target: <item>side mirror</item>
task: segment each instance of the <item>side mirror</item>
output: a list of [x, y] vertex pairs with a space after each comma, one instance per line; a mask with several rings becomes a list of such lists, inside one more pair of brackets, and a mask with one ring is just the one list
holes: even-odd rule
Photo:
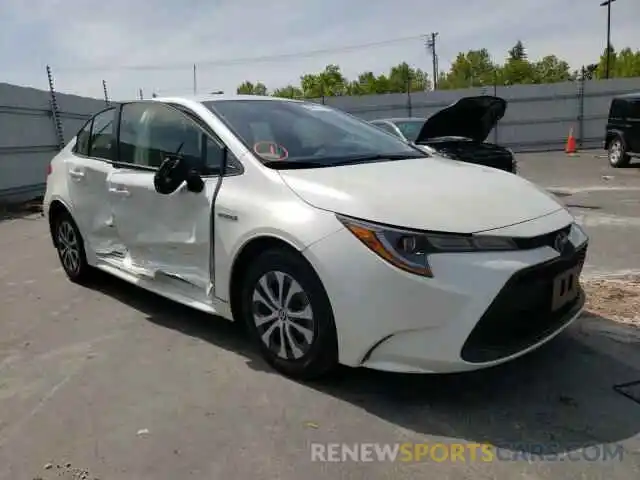
[[184, 161], [178, 157], [167, 157], [160, 166], [154, 177], [154, 185], [156, 192], [166, 195], [173, 193], [179, 188], [181, 184], [187, 180], [188, 174]]
[[203, 191], [205, 184], [199, 173], [195, 170], [189, 169], [184, 159], [179, 157], [168, 157], [162, 163], [154, 177], [154, 185], [156, 192], [167, 195], [173, 193], [186, 181], [188, 191], [199, 193]]
[[202, 178], [198, 172], [194, 170], [190, 170], [187, 175], [186, 181], [188, 190], [195, 193], [199, 193], [203, 191], [205, 184]]

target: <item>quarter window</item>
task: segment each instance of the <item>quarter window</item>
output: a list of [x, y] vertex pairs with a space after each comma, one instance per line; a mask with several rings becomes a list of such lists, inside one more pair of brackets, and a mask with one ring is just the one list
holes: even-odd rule
[[81, 129], [76, 136], [76, 143], [73, 150], [76, 153], [81, 155], [88, 156], [89, 154], [89, 147], [90, 133], [93, 119], [90, 119]]
[[92, 124], [89, 148], [89, 156], [95, 158], [113, 160], [113, 156], [115, 140], [114, 135], [114, 109], [110, 109], [102, 112], [95, 116]]

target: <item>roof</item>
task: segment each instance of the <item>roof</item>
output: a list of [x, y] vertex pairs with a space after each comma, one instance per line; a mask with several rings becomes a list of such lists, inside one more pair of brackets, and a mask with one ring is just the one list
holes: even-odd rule
[[620, 99], [640, 99], [640, 92], [631, 92], [633, 93], [629, 93], [620, 95], [617, 95], [613, 98]]
[[228, 100], [260, 100], [283, 101], [296, 101], [298, 100], [269, 96], [247, 95], [227, 94], [209, 94], [205, 95], [192, 95], [182, 96], [156, 97], [151, 100], [164, 102], [169, 101], [174, 101], [178, 99], [190, 101], [201, 102], [221, 101]]
[[395, 118], [386, 118], [371, 120], [371, 122], [380, 121], [390, 122], [393, 123], [405, 121], [416, 121], [425, 122], [426, 120], [425, 118], [413, 117], [397, 117]]

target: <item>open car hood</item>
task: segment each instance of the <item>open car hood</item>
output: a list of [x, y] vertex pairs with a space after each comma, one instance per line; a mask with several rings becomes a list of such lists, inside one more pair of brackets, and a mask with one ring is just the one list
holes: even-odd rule
[[507, 107], [507, 101], [501, 98], [492, 96], [463, 97], [455, 103], [439, 111], [427, 119], [414, 143], [421, 143], [437, 137], [450, 137], [454, 136], [465, 137], [478, 142], [484, 142], [499, 120], [503, 118]]

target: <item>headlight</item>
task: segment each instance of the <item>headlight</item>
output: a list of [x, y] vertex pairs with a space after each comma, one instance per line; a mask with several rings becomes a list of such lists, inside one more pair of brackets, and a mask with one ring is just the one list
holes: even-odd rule
[[428, 260], [428, 255], [440, 253], [449, 253], [516, 250], [517, 246], [512, 238], [480, 235], [469, 235], [438, 233], [425, 233], [398, 229], [337, 215], [338, 220], [365, 245], [378, 255], [395, 266], [405, 271], [419, 275], [429, 277], [433, 276]]

